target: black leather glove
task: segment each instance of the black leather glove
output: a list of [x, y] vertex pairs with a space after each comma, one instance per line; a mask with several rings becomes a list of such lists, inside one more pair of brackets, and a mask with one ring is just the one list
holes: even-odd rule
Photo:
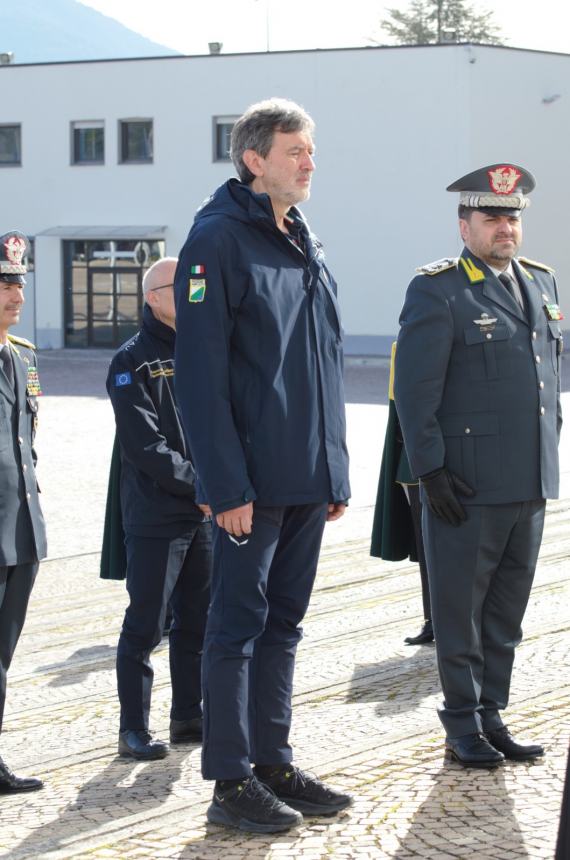
[[474, 490], [461, 479], [444, 467], [419, 478], [420, 484], [423, 488], [428, 507], [434, 515], [453, 526], [458, 526], [467, 519], [467, 514], [457, 498], [457, 493], [470, 498], [475, 495]]

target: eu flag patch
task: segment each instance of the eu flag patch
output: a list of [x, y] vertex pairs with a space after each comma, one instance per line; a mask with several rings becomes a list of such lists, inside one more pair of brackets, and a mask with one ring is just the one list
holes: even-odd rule
[[131, 372], [122, 372], [124, 373], [119, 373], [115, 375], [115, 386], [119, 387], [131, 384]]

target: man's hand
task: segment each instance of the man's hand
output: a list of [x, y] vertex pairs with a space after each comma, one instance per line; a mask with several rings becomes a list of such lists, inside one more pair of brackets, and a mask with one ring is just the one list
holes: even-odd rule
[[343, 503], [337, 502], [328, 505], [327, 522], [331, 522], [337, 520], [343, 516], [345, 512], [347, 506]]
[[201, 511], [204, 515], [212, 517], [212, 511], [210, 506], [206, 504], [198, 504], [197, 506]]
[[423, 487], [427, 504], [433, 514], [453, 526], [458, 526], [467, 519], [466, 512], [458, 500], [456, 494], [458, 493], [469, 498], [475, 496], [475, 491], [460, 478], [444, 467], [420, 478], [420, 485]]
[[216, 515], [216, 521], [219, 527], [225, 530], [230, 534], [239, 537], [250, 534], [252, 530], [253, 508], [253, 503], [250, 502], [242, 506], [224, 512]]

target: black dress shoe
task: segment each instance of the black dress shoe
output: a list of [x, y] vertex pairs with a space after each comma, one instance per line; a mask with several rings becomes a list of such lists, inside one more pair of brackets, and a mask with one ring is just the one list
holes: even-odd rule
[[430, 643], [434, 641], [433, 625], [431, 620], [427, 619], [418, 635], [414, 637], [406, 637], [404, 642], [409, 645], [417, 645]]
[[177, 720], [171, 719], [170, 724], [170, 743], [175, 744], [192, 743], [201, 742], [202, 738], [202, 716], [187, 720]]
[[148, 760], [161, 759], [167, 756], [169, 751], [168, 744], [158, 739], [153, 739], [151, 734], [147, 731], [127, 730], [119, 733], [118, 754], [123, 757], [130, 757], [137, 760]]
[[505, 725], [498, 729], [485, 731], [485, 735], [494, 748], [500, 751], [504, 755], [506, 759], [518, 761], [531, 761], [544, 755], [544, 748], [538, 744], [527, 744], [517, 743]]
[[43, 784], [42, 780], [35, 778], [29, 778], [17, 777], [0, 758], [0, 793], [5, 794], [35, 791], [43, 788]]
[[491, 745], [484, 735], [477, 733], [471, 733], [462, 736], [446, 738], [445, 747], [450, 757], [466, 767], [492, 768], [504, 762], [505, 756]]

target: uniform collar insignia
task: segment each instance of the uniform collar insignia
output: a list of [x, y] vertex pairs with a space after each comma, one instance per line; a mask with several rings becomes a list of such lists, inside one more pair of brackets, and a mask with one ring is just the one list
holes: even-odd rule
[[517, 260], [518, 265], [523, 274], [530, 280], [533, 281], [534, 277], [529, 270], [525, 268], [519, 260]]
[[461, 257], [460, 260], [464, 270], [469, 279], [470, 283], [479, 283], [485, 280], [485, 273], [481, 269], [477, 268], [470, 257]]

